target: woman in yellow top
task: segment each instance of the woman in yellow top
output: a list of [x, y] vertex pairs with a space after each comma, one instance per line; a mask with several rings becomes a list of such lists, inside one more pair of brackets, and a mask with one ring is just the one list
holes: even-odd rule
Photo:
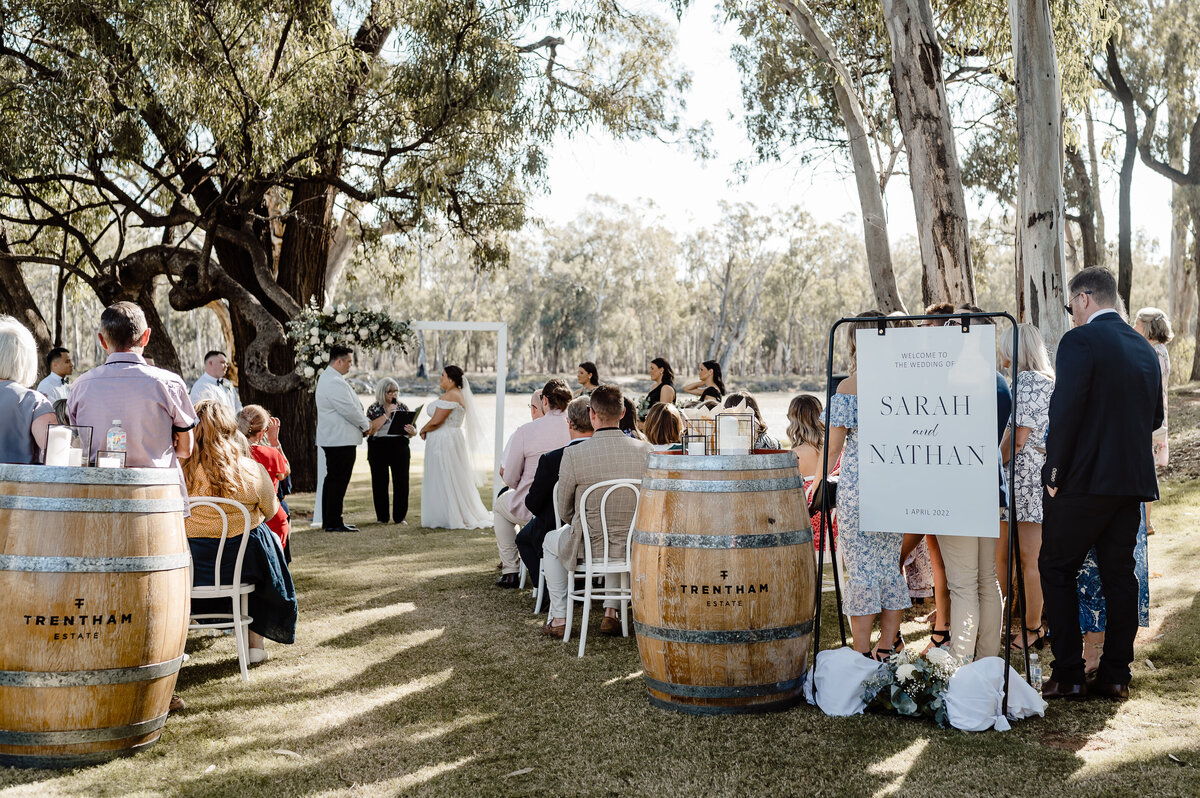
[[[241, 581], [256, 585], [248, 597], [248, 610], [253, 619], [249, 627], [250, 663], [268, 660], [263, 638], [286, 644], [293, 643], [298, 610], [293, 584], [277, 537], [264, 522], [275, 514], [278, 506], [272, 481], [265, 468], [250, 456], [248, 443], [238, 429], [232, 410], [222, 403], [206, 399], [196, 405], [195, 451], [182, 465], [190, 497], [217, 497], [240, 502], [249, 512], [251, 525], [242, 566]], [[222, 519], [211, 507], [196, 507], [184, 524], [193, 555], [193, 585], [212, 585], [222, 530]], [[222, 584], [232, 582], [241, 535], [241, 514], [229, 513], [230, 528], [221, 563]], [[228, 599], [193, 600], [192, 613], [228, 612]]]

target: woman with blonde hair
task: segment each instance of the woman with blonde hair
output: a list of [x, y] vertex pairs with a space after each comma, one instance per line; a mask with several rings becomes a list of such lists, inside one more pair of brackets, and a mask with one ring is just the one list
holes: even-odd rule
[[407, 525], [409, 497], [410, 439], [417, 432], [412, 424], [392, 423], [397, 412], [409, 413], [407, 405], [399, 400], [399, 386], [395, 379], [384, 377], [376, 383], [375, 400], [367, 409], [368, 420], [386, 417], [384, 425], [367, 439], [368, 455], [371, 476], [373, 503], [378, 524], [387, 524], [389, 516], [389, 482], [392, 490], [392, 521], [399, 525]]
[[[1152, 440], [1155, 466], [1168, 466], [1167, 392], [1170, 376], [1170, 359], [1166, 345], [1174, 338], [1172, 326], [1164, 311], [1154, 307], [1145, 307], [1137, 312], [1133, 326], [1135, 330], [1148, 340], [1158, 357], [1162, 380], [1164, 419], [1161, 427], [1154, 432]], [[1153, 527], [1149, 526], [1147, 531], [1152, 533]]]
[[245, 405], [237, 416], [237, 426], [248, 442], [250, 456], [265, 468], [272, 481], [279, 506], [275, 514], [266, 521], [267, 526], [279, 538], [285, 554], [285, 560], [290, 562], [290, 550], [288, 544], [290, 529], [289, 516], [286, 506], [279, 495], [279, 483], [290, 474], [290, 464], [282, 449], [278, 436], [280, 425], [279, 419], [271, 416], [262, 405]]
[[[217, 497], [237, 501], [249, 511], [251, 524], [241, 572], [241, 581], [254, 584], [256, 589], [248, 595], [251, 664], [268, 660], [264, 637], [286, 645], [293, 642], [298, 611], [294, 589], [279, 540], [263, 521], [278, 511], [272, 479], [264, 467], [242, 451], [246, 441], [237, 427], [232, 410], [220, 401], [205, 400], [196, 405], [195, 449], [193, 455], [181, 464], [190, 497]], [[218, 512], [204, 506], [195, 508], [184, 522], [192, 557], [194, 585], [213, 585], [223, 524]], [[242, 530], [240, 514], [230, 516], [228, 544], [224, 546], [220, 568], [222, 584], [232, 582]], [[193, 600], [192, 613], [228, 612], [227, 600]]]
[[[1016, 326], [1016, 380], [1013, 388], [1017, 409], [1015, 430], [1010, 420], [1000, 445], [1002, 463], [1006, 466], [1011, 458], [1016, 457], [1014, 485], [1021, 564], [1025, 594], [1024, 633], [1012, 643], [1016, 649], [1030, 644], [1041, 650], [1048, 633], [1042, 623], [1043, 602], [1038, 561], [1042, 540], [1042, 467], [1045, 463], [1045, 438], [1049, 422], [1049, 407], [1054, 388], [1055, 374], [1041, 334], [1035, 325], [1024, 323]], [[1007, 596], [1010, 587], [1003, 575], [1008, 574], [1008, 537], [1007, 508], [1003, 513], [996, 549], [996, 564], [1002, 590]], [[1013, 367], [1014, 331], [1010, 327], [1000, 336], [999, 353], [1003, 368]]]
[[[825, 425], [823, 418], [821, 401], [815, 395], [801, 394], [792, 399], [787, 410], [788, 427], [787, 432], [792, 452], [796, 455], [798, 466], [804, 482], [806, 502], [811, 505], [817, 478], [822, 468], [822, 448], [824, 443]], [[810, 524], [814, 532], [814, 548], [820, 549], [824, 540], [820, 508], [810, 517]], [[833, 540], [837, 540], [837, 527], [836, 520], [831, 513], [831, 525]], [[837, 472], [837, 463], [830, 463], [831, 471]]]
[[0, 316], [0, 462], [15, 464], [31, 464], [39, 461], [39, 453], [46, 445], [49, 425], [56, 420], [54, 408], [47, 398], [30, 387], [36, 379], [37, 367], [36, 344], [30, 331], [11, 316]]

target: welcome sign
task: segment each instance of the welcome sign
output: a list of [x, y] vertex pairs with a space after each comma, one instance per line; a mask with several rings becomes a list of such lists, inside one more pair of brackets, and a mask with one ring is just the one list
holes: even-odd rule
[[989, 537], [998, 537], [999, 482], [995, 356], [996, 328], [989, 324], [972, 324], [966, 333], [960, 327], [888, 328], [883, 336], [875, 329], [857, 329], [859, 448], [861, 502], [860, 528], [873, 531]]

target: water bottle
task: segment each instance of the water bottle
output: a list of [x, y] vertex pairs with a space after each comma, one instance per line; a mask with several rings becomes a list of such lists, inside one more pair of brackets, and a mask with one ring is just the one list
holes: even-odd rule
[[1042, 665], [1036, 653], [1030, 653], [1029, 668], [1030, 683], [1035, 689], [1040, 690], [1042, 685]]
[[105, 450], [113, 452], [126, 452], [127, 434], [123, 427], [120, 419], [114, 419], [111, 426], [108, 430], [106, 436], [106, 443]]

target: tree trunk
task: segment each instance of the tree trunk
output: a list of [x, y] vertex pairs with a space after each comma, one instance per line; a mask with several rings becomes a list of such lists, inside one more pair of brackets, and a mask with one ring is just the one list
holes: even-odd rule
[[[1072, 185], [1079, 198], [1079, 217], [1068, 217], [1071, 221], [1075, 221], [1079, 226], [1084, 268], [1100, 265], [1100, 257], [1095, 220], [1099, 210], [1097, 205], [1094, 185], [1091, 181], [1087, 167], [1081, 154], [1075, 146], [1065, 148], [1071, 176]], [[1078, 264], [1073, 262], [1072, 267], [1078, 269]], [[1070, 233], [1069, 226], [1065, 232]]]
[[776, 0], [776, 5], [786, 12], [815, 54], [832, 68], [837, 77], [833, 83], [833, 89], [846, 130], [861, 208], [868, 269], [877, 306], [883, 312], [905, 311], [896, 283], [889, 244], [886, 213], [880, 183], [870, 149], [866, 119], [856, 95], [852, 91], [853, 81], [834, 44], [804, 0]]
[[1095, 193], [1099, 191], [1100, 183], [1098, 150], [1095, 141], [1094, 124], [1089, 107], [1085, 114], [1085, 121], [1087, 137], [1090, 183], [1093, 188], [1093, 202], [1095, 214], [1096, 265], [1101, 266], [1105, 265], [1107, 253], [1107, 249], [1104, 212], [1102, 203], [1094, 201]]
[[1068, 318], [1062, 307], [1066, 301], [1065, 293], [1063, 157], [1062, 105], [1060, 81], [1048, 0], [1008, 0], [1014, 54], [1019, 173], [1018, 177], [1016, 254], [1021, 281], [1017, 298], [1025, 320], [1039, 329], [1051, 354], [1055, 351], [1058, 341], [1068, 328]]
[[[1172, 226], [1169, 255], [1168, 309], [1172, 324], [1182, 332], [1189, 330], [1193, 295], [1191, 283], [1195, 277], [1187, 250], [1190, 195], [1195, 194], [1195, 188], [1172, 183]], [[1183, 171], [1183, 134], [1185, 127], [1184, 111], [1179, 106], [1183, 99], [1173, 81], [1168, 86], [1168, 122], [1167, 153], [1171, 166]]]
[[1119, 228], [1118, 251], [1118, 294], [1128, 310], [1132, 283], [1132, 226], [1131, 191], [1134, 167], [1138, 154], [1138, 128], [1133, 95], [1122, 74], [1117, 55], [1115, 39], [1111, 37], [1106, 46], [1107, 66], [1114, 90], [1113, 94], [1123, 112], [1125, 144], [1119, 176]]
[[[1192, 252], [1192, 265], [1193, 273], [1198, 279], [1193, 280], [1197, 291], [1197, 307], [1200, 308], [1200, 197], [1193, 196], [1193, 201], [1189, 203], [1191, 219], [1193, 243]], [[1200, 315], [1197, 317], [1194, 352], [1190, 381], [1200, 380]]]
[[44, 363], [45, 356], [53, 346], [51, 332], [34, 299], [28, 288], [20, 268], [20, 261], [11, 256], [6, 230], [0, 223], [0, 311], [17, 319], [32, 333], [37, 346], [39, 363]]
[[922, 288], [923, 302], [948, 301], [958, 304], [975, 302], [975, 290], [970, 255], [969, 231], [960, 169], [942, 72], [942, 57], [929, 0], [883, 0], [884, 16], [891, 42], [892, 68], [890, 82], [907, 151], [923, 267]]

